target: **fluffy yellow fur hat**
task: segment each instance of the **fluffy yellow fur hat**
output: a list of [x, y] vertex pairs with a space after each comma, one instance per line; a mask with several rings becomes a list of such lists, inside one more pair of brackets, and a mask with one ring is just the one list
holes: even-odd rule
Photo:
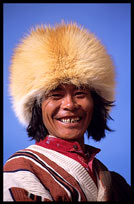
[[111, 59], [106, 50], [99, 40], [89, 31], [79, 26], [75, 23], [62, 23], [55, 26], [56, 27], [44, 26], [37, 26], [36, 28], [31, 30], [30, 34], [24, 37], [15, 49], [14, 54], [12, 58], [10, 69], [10, 93], [12, 97], [13, 108], [17, 116], [22, 124], [27, 125], [29, 124], [31, 117], [31, 113], [33, 105], [36, 98], [38, 102], [46, 93], [47, 93], [62, 83], [71, 83], [77, 86], [84, 85], [88, 86], [90, 88], [94, 88], [99, 95], [108, 100], [114, 100], [115, 74], [113, 63]]

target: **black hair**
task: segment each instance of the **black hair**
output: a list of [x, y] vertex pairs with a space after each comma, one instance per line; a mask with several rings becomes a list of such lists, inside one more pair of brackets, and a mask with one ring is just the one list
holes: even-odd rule
[[[108, 127], [107, 122], [109, 120], [113, 120], [109, 114], [109, 108], [113, 106], [113, 101], [109, 101], [103, 98], [98, 94], [94, 91], [91, 90], [92, 97], [94, 102], [94, 106], [93, 115], [89, 126], [87, 129], [88, 134], [88, 138], [91, 137], [95, 140], [100, 142], [101, 138], [105, 137], [105, 131], [113, 131]], [[27, 128], [27, 132], [32, 141], [33, 139], [37, 141], [38, 143], [41, 139], [42, 141], [48, 134], [48, 132], [45, 126], [44, 125], [42, 117], [42, 111], [41, 106], [37, 103], [36, 99], [35, 101], [32, 110], [32, 115], [31, 120]]]
[[110, 120], [113, 120], [109, 113], [109, 108], [114, 106], [114, 101], [109, 101], [103, 98], [94, 91], [91, 91], [92, 96], [94, 103], [94, 108], [92, 118], [89, 127], [87, 129], [88, 135], [88, 139], [91, 136], [95, 141], [99, 141], [106, 136], [105, 132], [107, 131], [105, 130], [112, 132], [110, 131], [114, 131], [113, 130], [109, 128], [107, 123], [109, 119]]
[[33, 139], [36, 140], [38, 143], [41, 139], [42, 141], [48, 133], [48, 132], [45, 126], [44, 125], [42, 117], [42, 110], [40, 106], [37, 102], [36, 99], [33, 105], [32, 111], [32, 115], [31, 120], [27, 128], [27, 131], [28, 135], [31, 139], [32, 141]]

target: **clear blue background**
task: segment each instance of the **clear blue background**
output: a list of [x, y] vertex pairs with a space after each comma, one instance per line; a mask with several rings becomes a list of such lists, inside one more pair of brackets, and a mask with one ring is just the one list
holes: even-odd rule
[[114, 121], [109, 122], [110, 127], [116, 131], [112, 133], [107, 133], [106, 138], [99, 142], [96, 142], [91, 139], [88, 141], [85, 135], [85, 143], [101, 148], [101, 152], [97, 156], [110, 170], [115, 171], [122, 175], [130, 185], [131, 181], [130, 162], [131, 159], [130, 128], [130, 75], [130, 7], [130, 3], [100, 3], [90, 4], [92, 3], [84, 4], [53, 4], [55, 3], [47, 4], [20, 4], [22, 3], [15, 4], [4, 4], [4, 164], [8, 157], [16, 151], [24, 148], [35, 142], [33, 141], [29, 141], [25, 128], [21, 126], [19, 122], [11, 108], [11, 104], [8, 89], [8, 84], [9, 70], [8, 70], [13, 49], [19, 41], [22, 36], [29, 31], [30, 28], [38, 24], [53, 24], [61, 22], [62, 18], [66, 22], [74, 21], [82, 25], [95, 33], [105, 46], [110, 55], [112, 55], [116, 68], [117, 79], [116, 98], [115, 106], [110, 114], [113, 117]]

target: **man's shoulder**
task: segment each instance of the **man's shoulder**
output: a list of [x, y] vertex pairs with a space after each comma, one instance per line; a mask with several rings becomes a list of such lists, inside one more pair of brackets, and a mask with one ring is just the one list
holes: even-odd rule
[[4, 171], [10, 171], [12, 168], [12, 171], [14, 167], [18, 166], [19, 168], [23, 168], [29, 164], [30, 163], [29, 161], [31, 160], [27, 159], [29, 157], [30, 159], [32, 152], [30, 150], [31, 145], [27, 147], [28, 148], [22, 149], [17, 151], [9, 157], [4, 166]]
[[110, 171], [112, 180], [112, 188], [115, 195], [117, 191], [118, 192], [118, 196], [119, 195], [125, 199], [128, 198], [128, 199], [131, 198], [131, 189], [132, 191], [131, 187], [127, 182], [124, 177], [119, 174], [119, 173], [112, 171]]
[[4, 166], [4, 171], [9, 171], [15, 169], [24, 169], [24, 168], [28, 169], [32, 167], [33, 168], [39, 163], [43, 161], [47, 161], [49, 156], [47, 156], [52, 154], [50, 153], [55, 151], [53, 151], [48, 149], [35, 144], [34, 144], [15, 152], [14, 154], [10, 156], [8, 160], [6, 162]]
[[95, 164], [99, 172], [101, 171], [101, 175], [103, 175], [104, 176], [103, 179], [105, 176], [106, 174], [106, 177], [109, 176], [108, 179], [111, 184], [110, 183], [111, 193], [112, 199], [115, 200], [119, 201], [122, 200], [126, 201], [131, 199], [131, 188], [130, 186], [125, 179], [125, 178], [118, 173], [114, 171], [110, 171], [101, 161], [95, 158]]
[[117, 183], [121, 185], [122, 184], [127, 184], [127, 183], [123, 176], [122, 176], [118, 173], [114, 171], [110, 171], [106, 166], [106, 165], [99, 160], [95, 158], [95, 163], [98, 169], [102, 171], [108, 171], [110, 173], [112, 181], [114, 182], [112, 183]]

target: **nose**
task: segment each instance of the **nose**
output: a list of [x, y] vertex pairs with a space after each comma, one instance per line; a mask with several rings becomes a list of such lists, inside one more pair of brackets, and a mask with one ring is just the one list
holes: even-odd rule
[[62, 103], [61, 105], [62, 109], [67, 110], [74, 111], [72, 110], [79, 109], [79, 105], [74, 98], [74, 97], [69, 94], [70, 95], [67, 95], [63, 98]]

